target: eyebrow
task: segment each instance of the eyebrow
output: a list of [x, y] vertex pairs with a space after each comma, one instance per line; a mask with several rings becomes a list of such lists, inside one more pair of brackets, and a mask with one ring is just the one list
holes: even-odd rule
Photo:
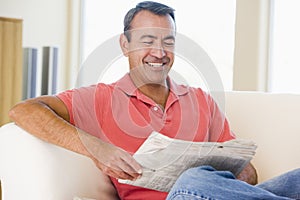
[[[157, 39], [157, 37], [152, 35], [144, 35], [140, 37], [140, 39], [149, 38], [153, 39]], [[175, 37], [171, 35], [169, 36], [168, 36], [162, 39], [165, 40], [169, 40], [170, 39], [175, 40]]]
[[152, 35], [144, 35], [140, 37], [140, 39], [149, 38], [153, 39], [157, 39], [157, 37]]
[[164, 40], [169, 40], [170, 39], [175, 40], [175, 37], [171, 35], [166, 37], [165, 36]]

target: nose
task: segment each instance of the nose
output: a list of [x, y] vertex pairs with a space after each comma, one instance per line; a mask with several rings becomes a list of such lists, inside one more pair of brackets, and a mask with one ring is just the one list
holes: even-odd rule
[[150, 53], [151, 53], [152, 56], [159, 58], [164, 58], [162, 57], [166, 56], [166, 52], [162, 46], [157, 46], [152, 48]]

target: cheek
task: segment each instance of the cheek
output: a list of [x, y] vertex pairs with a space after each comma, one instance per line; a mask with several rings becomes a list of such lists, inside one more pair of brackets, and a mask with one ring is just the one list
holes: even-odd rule
[[144, 49], [142, 50], [136, 50], [129, 53], [129, 56], [128, 56], [131, 61], [131, 62], [135, 62], [139, 63], [143, 61], [144, 58], [148, 55], [149, 51], [150, 50]]
[[136, 52], [133, 53], [133, 52], [128, 56], [129, 62], [129, 64], [131, 69], [138, 66], [142, 65], [143, 60], [143, 56]]
[[167, 56], [170, 60], [171, 63], [173, 63], [174, 59], [174, 53], [172, 52], [167, 52]]
[[172, 52], [168, 52], [167, 54], [170, 59], [174, 60], [174, 53]]

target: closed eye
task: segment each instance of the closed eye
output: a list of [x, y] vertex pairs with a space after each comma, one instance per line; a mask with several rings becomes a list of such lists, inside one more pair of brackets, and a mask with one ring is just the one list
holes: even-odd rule
[[169, 47], [173, 47], [175, 44], [175, 39], [171, 36], [166, 38], [165, 37], [164, 41], [163, 41], [165, 46]]
[[175, 43], [173, 42], [164, 42], [165, 46], [171, 47], [175, 45]]
[[153, 43], [153, 41], [144, 41], [141, 43], [148, 45], [152, 45]]

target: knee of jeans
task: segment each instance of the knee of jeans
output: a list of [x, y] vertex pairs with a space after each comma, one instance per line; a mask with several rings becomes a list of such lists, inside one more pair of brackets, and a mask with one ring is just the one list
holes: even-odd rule
[[197, 177], [198, 178], [202, 176], [206, 176], [207, 172], [210, 171], [216, 171], [213, 167], [209, 166], [198, 166], [200, 167], [196, 167], [188, 169], [185, 171], [180, 175], [180, 179], [183, 181], [187, 179], [189, 179], [193, 177]]
[[186, 174], [191, 174], [193, 175], [198, 174], [203, 172], [212, 171], [216, 171], [213, 167], [206, 165], [202, 166], [201, 166], [188, 169], [183, 173]]
[[181, 174], [173, 186], [171, 192], [173, 194], [175, 192], [181, 191], [185, 189], [189, 189], [187, 190], [189, 191], [195, 187], [198, 189], [202, 187], [206, 187], [204, 186], [208, 183], [207, 182], [211, 181], [211, 175], [210, 171], [214, 171], [216, 170], [212, 167], [210, 166], [199, 166], [201, 167], [197, 167], [188, 169]]
[[300, 174], [300, 168], [296, 168], [298, 169], [294, 169], [292, 172], [297, 176], [299, 176]]
[[209, 179], [213, 177], [222, 177], [226, 178], [235, 179], [235, 176], [229, 171], [218, 171], [214, 168], [210, 166], [198, 166], [200, 167], [191, 168], [185, 171], [180, 177], [184, 180], [189, 179], [195, 177], [199, 178], [201, 177], [202, 179], [209, 178]]

